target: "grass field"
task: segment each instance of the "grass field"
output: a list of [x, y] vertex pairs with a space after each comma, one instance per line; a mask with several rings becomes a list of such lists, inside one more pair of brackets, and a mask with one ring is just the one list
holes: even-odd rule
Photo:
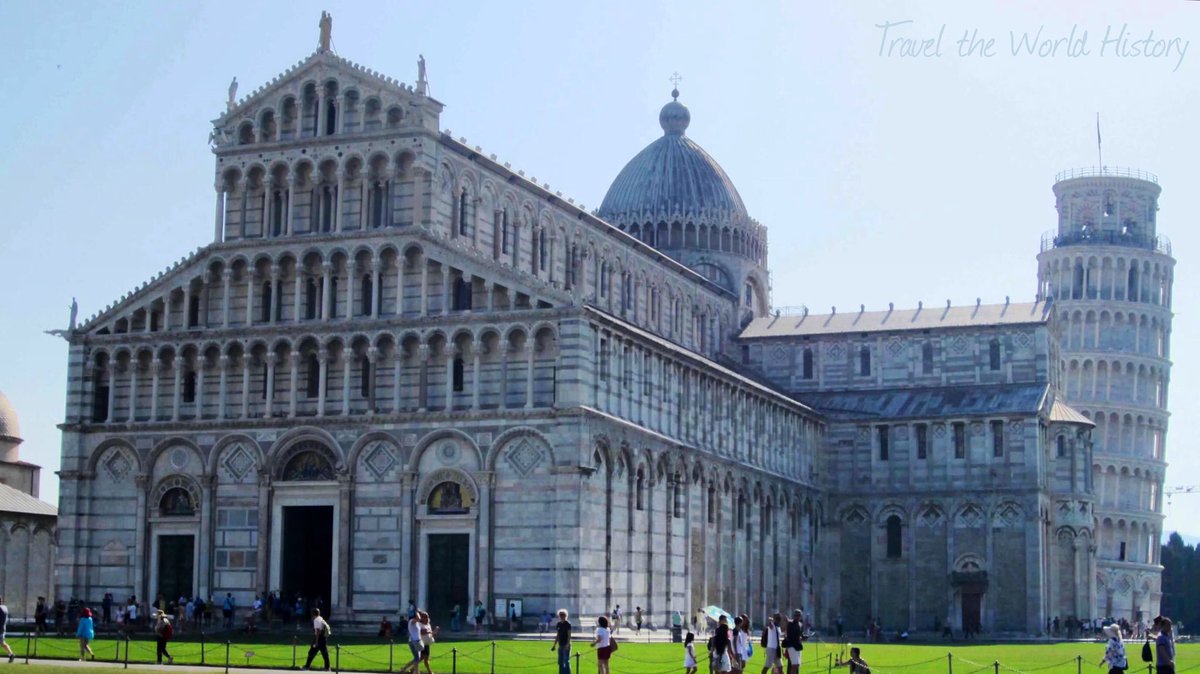
[[[990, 674], [996, 671], [1012, 673], [1037, 672], [1044, 674], [1092, 674], [1108, 672], [1096, 666], [1104, 651], [1102, 643], [1067, 642], [1052, 644], [917, 645], [863, 644], [863, 656], [871, 665], [873, 674], [896, 672], [900, 674]], [[444, 641], [434, 644], [431, 662], [435, 674], [557, 674], [556, 654], [549, 651], [549, 641]], [[376, 640], [357, 637], [339, 638], [336, 632], [329, 648], [334, 664], [343, 670], [382, 672], [398, 670], [408, 659], [408, 648], [402, 643], [391, 647]], [[611, 674], [673, 674], [682, 672], [683, 650], [679, 644], [623, 642], [611, 662]], [[229, 665], [287, 669], [304, 664], [308, 644], [301, 638], [294, 647], [291, 643], [265, 642], [266, 637], [256, 643], [236, 642], [228, 646]], [[223, 666], [226, 661], [226, 642], [197, 641], [190, 635], [172, 642], [169, 649], [178, 664]], [[78, 659], [77, 640], [65, 638], [44, 638], [34, 641], [10, 632], [8, 641], [22, 660], [27, 648], [35, 658]], [[809, 642], [804, 652], [803, 674], [828, 671], [831, 657], [838, 658], [841, 646]], [[102, 638], [92, 643], [98, 660], [123, 663], [127, 654], [124, 642]], [[154, 663], [156, 643], [146, 635], [128, 642], [129, 663]], [[1179, 644], [1177, 673], [1200, 669], [1200, 644]], [[595, 655], [587, 643], [575, 643], [574, 652], [579, 654], [579, 674], [595, 674]], [[1132, 674], [1148, 671], [1139, 658], [1140, 642], [1127, 644]], [[28, 667], [29, 674], [57, 674], [73, 668], [41, 664]], [[757, 647], [746, 674], [758, 674], [764, 657]], [[700, 674], [708, 672], [705, 663], [701, 663]]]

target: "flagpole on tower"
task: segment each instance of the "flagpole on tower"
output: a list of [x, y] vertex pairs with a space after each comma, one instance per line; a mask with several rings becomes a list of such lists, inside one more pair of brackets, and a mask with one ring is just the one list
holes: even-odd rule
[[1098, 111], [1096, 117], [1097, 140], [1098, 158], [1099, 166], [1102, 173], [1104, 169], [1102, 158], [1101, 136], [1100, 127], [1100, 119]]

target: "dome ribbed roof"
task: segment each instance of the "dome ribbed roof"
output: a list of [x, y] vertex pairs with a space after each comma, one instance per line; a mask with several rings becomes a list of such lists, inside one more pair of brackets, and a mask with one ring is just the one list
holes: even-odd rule
[[729, 213], [748, 217], [744, 204], [732, 182], [717, 162], [697, 144], [684, 134], [690, 122], [690, 113], [686, 106], [674, 100], [664, 106], [659, 117], [665, 135], [644, 148], [623, 168], [611, 185], [598, 211], [600, 217], [613, 221], [621, 220], [621, 216], [636, 217], [641, 214], [688, 213]]
[[0, 391], [0, 437], [21, 438], [20, 429], [18, 417], [8, 398]]

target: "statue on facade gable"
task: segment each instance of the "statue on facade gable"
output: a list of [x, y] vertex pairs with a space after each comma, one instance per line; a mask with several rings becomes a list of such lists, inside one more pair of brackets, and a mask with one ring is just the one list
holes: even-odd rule
[[418, 63], [417, 94], [427, 95], [427, 89], [426, 64], [423, 55], [419, 54]]
[[74, 296], [70, 305], [69, 324], [68, 328], [71, 332], [75, 330], [77, 326], [78, 306], [77, 300]]
[[238, 84], [236, 76], [231, 81], [228, 89], [227, 110], [231, 110], [235, 107]]
[[322, 11], [321, 18], [319, 24], [320, 33], [319, 38], [319, 49], [322, 51], [329, 51], [331, 47], [332, 15], [325, 11]]

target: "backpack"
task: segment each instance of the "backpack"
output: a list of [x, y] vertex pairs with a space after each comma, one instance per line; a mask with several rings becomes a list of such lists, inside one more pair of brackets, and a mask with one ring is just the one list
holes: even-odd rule
[[1142, 661], [1148, 663], [1153, 661], [1153, 654], [1149, 640], [1143, 644], [1141, 655]]
[[767, 628], [764, 628], [761, 635], [760, 644], [765, 649], [768, 645], [768, 633]]
[[618, 650], [618, 644], [616, 639], [610, 636], [610, 641], [609, 652], [610, 654]]
[[169, 640], [173, 637], [173, 626], [169, 623], [165, 623], [162, 631], [162, 635], [164, 639]]

